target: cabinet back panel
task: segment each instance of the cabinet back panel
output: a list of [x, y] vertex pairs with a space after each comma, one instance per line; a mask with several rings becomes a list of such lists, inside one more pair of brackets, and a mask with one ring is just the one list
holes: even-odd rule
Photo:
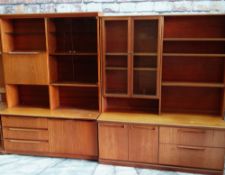
[[68, 87], [58, 87], [59, 89], [59, 95], [60, 107], [69, 107], [85, 109], [98, 109], [98, 88], [86, 88]]
[[129, 98], [106, 98], [105, 103], [105, 111], [112, 111], [129, 112], [150, 112], [157, 113], [158, 111], [158, 100], [141, 99]]
[[127, 75], [127, 70], [106, 70], [106, 85], [105, 89], [106, 93], [118, 93], [127, 94], [127, 86], [128, 82]]
[[162, 112], [170, 112], [191, 113], [212, 114], [214, 114], [219, 115], [221, 111], [220, 106], [221, 108], [221, 97], [223, 93], [223, 90], [214, 88], [209, 88], [181, 87], [163, 87], [162, 90]]
[[57, 81], [62, 82], [72, 82], [91, 83], [97, 83], [98, 81], [98, 72], [97, 57], [95, 56], [75, 56], [77, 57], [71, 56], [60, 56], [59, 58], [55, 57], [57, 64], [57, 77], [58, 75]]
[[128, 52], [128, 21], [107, 21], [105, 22], [106, 42], [106, 52]]
[[167, 16], [166, 18], [165, 16], [164, 32], [164, 36], [165, 38], [169, 37], [180, 38], [190, 37], [197, 38], [216, 38], [225, 37], [225, 20], [224, 16]]
[[163, 81], [178, 81], [205, 82], [212, 82], [212, 83], [216, 82], [221, 83], [223, 82], [224, 74], [224, 60], [220, 58], [209, 58], [189, 57], [164, 57], [163, 61], [162, 76]]
[[19, 86], [18, 87], [19, 101], [19, 105], [24, 106], [44, 107], [49, 107], [49, 101], [48, 86], [39, 86], [25, 85], [21, 85]]
[[158, 27], [158, 21], [156, 20], [134, 20], [134, 52], [155, 52], [157, 51]]
[[126, 68], [128, 64], [127, 65], [128, 60], [127, 62], [127, 56], [106, 56], [106, 67], [124, 67]]
[[53, 19], [53, 23], [55, 24], [55, 35], [54, 33], [56, 40], [56, 52], [65, 52], [69, 51], [84, 52], [92, 52], [97, 53], [97, 20], [94, 18], [72, 18], [66, 19], [62, 18], [64, 19]]
[[181, 41], [175, 41], [171, 42], [164, 42], [164, 50], [163, 48], [164, 53], [195, 53], [212, 54], [225, 54], [225, 46], [224, 48], [225, 42], [218, 41], [220, 42], [212, 41], [190, 41]]

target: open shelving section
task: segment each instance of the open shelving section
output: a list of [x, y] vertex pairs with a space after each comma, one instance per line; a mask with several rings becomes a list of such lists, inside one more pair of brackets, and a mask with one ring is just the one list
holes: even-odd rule
[[80, 13], [69, 14], [50, 14], [46, 15], [42, 14], [28, 16], [24, 15], [19, 15], [16, 17], [12, 15], [7, 15], [2, 18], [1, 25], [1, 35], [4, 42], [2, 46], [3, 50], [1, 55], [3, 55], [4, 69], [8, 106], [11, 110], [7, 110], [13, 113], [13, 109], [19, 113], [23, 111], [31, 109], [35, 111], [43, 110], [51, 116], [56, 115], [56, 117], [65, 116], [69, 117], [90, 115], [90, 118], [97, 117], [101, 109], [100, 102], [100, 77], [99, 36], [99, 13], [90, 12], [84, 15]]
[[160, 17], [108, 17], [110, 18], [105, 17], [103, 20], [103, 74], [103, 91], [104, 95], [103, 102], [103, 111], [128, 111], [150, 112], [159, 113], [159, 98], [160, 94], [159, 90], [161, 61], [160, 55], [161, 19]]
[[224, 113], [224, 101], [225, 79], [225, 74], [224, 70], [225, 66], [225, 50], [224, 46], [225, 42], [225, 21], [224, 16], [203, 16], [191, 16], [166, 16], [164, 19], [164, 30], [162, 78], [162, 112], [194, 113], [220, 115], [223, 117]]

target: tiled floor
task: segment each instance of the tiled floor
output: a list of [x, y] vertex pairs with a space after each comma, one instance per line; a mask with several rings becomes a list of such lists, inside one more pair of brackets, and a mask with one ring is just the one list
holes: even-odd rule
[[187, 173], [174, 172], [143, 169], [128, 167], [115, 166], [98, 164], [97, 162], [81, 160], [71, 159], [50, 158], [44, 157], [21, 156], [15, 155], [0, 155], [0, 175], [191, 175]]

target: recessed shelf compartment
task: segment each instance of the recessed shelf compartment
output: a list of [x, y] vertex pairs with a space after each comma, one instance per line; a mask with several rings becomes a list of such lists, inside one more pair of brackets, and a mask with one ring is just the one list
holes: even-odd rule
[[87, 84], [96, 85], [98, 82], [98, 69], [97, 56], [79, 56], [61, 55], [59, 56], [51, 56], [50, 59], [50, 68], [51, 82], [57, 84], [57, 83], [61, 84], [65, 82], [69, 82], [69, 84], [72, 84], [77, 85], [75, 84], [83, 85]]
[[52, 55], [60, 55], [66, 54], [73, 55], [97, 55], [97, 22], [96, 18], [90, 18], [92, 17], [88, 18], [51, 18], [49, 19], [47, 24], [48, 28], [48, 36], [49, 50]]
[[225, 57], [225, 49], [224, 47], [225, 43], [225, 39], [223, 42], [219, 41], [213, 41], [215, 42], [207, 41], [197, 41], [199, 42], [193, 41], [178, 41], [168, 42], [164, 42], [163, 47], [164, 47], [163, 51], [167, 54], [170, 53], [174, 54], [178, 53], [187, 54], [215, 54], [224, 55]]
[[225, 38], [225, 20], [224, 16], [207, 16], [201, 15], [203, 16], [169, 16], [165, 17], [164, 28], [164, 37], [167, 38]]
[[98, 87], [93, 87], [85, 88], [81, 87], [63, 86], [50, 86], [51, 110], [52, 109], [72, 109], [97, 110], [97, 112], [99, 108], [98, 99]]
[[163, 60], [162, 74], [162, 78], [163, 82], [185, 82], [206, 83], [214, 83], [223, 84], [224, 80], [224, 59], [223, 59], [216, 57], [212, 59], [199, 59], [195, 57], [164, 57]]
[[7, 97], [8, 106], [11, 107], [34, 107], [49, 108], [49, 95], [48, 86], [42, 85], [6, 85]]
[[112, 97], [108, 97], [105, 101], [105, 106], [104, 104], [105, 109], [103, 109], [107, 112], [115, 111], [122, 112], [139, 112], [154, 113], [158, 113], [158, 105], [159, 101], [156, 99], [151, 99], [133, 98], [126, 98]]
[[45, 25], [44, 18], [38, 18], [32, 19], [26, 18], [24, 19], [3, 19], [2, 22], [2, 39], [4, 40], [3, 47], [3, 52], [15, 52], [19, 51], [23, 52], [44, 51], [46, 50], [45, 27]]
[[163, 86], [162, 89], [162, 112], [177, 113], [184, 113], [203, 114], [220, 115], [221, 113], [222, 107], [222, 103], [221, 99], [224, 90], [222, 88], [200, 87], [191, 87]]

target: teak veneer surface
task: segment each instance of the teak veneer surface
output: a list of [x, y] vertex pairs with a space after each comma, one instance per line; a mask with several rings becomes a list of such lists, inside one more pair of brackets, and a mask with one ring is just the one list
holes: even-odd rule
[[127, 113], [107, 112], [105, 112], [100, 115], [98, 119], [99, 122], [111, 122], [126, 123], [147, 124], [155, 125], [172, 126], [194, 127], [215, 128], [221, 129], [225, 129], [225, 121], [222, 120], [220, 116], [199, 115], [185, 114], [163, 114], [159, 115], [155, 114]]
[[95, 120], [98, 118], [99, 114], [99, 112], [98, 111], [75, 109], [70, 109], [64, 108], [52, 110], [43, 108], [22, 107], [21, 107], [15, 107], [11, 108], [5, 108], [0, 110], [0, 115], [9, 115], [18, 116], [37, 117], [58, 118], [65, 119], [76, 119], [91, 120]]

